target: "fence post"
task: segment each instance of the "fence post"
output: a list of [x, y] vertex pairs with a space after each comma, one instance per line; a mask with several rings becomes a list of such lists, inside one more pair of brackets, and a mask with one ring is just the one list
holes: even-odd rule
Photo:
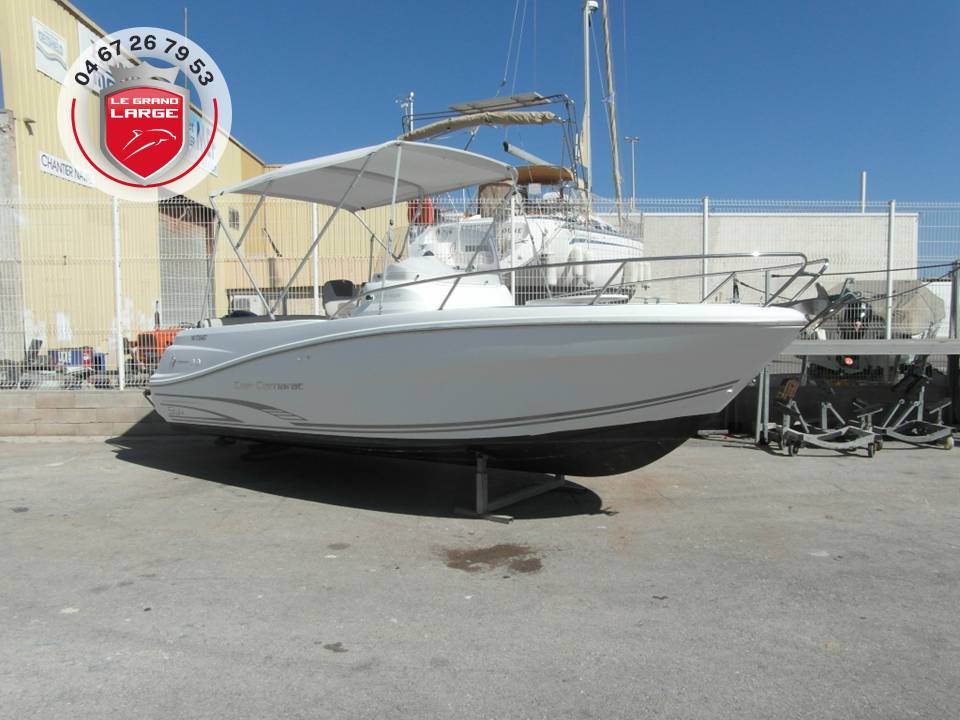
[[[515, 221], [516, 197], [511, 195], [510, 208], [510, 261], [509, 265], [512, 269], [516, 261], [515, 240], [515, 229], [514, 225]], [[514, 304], [518, 305], [516, 285], [516, 277], [515, 272], [511, 272], [510, 277], [510, 291], [513, 296]]]
[[886, 267], [886, 276], [885, 337], [888, 340], [892, 338], [893, 319], [892, 315], [893, 309], [893, 280], [892, 275], [893, 251], [895, 236], [896, 204], [896, 200], [890, 200], [888, 212], [887, 248]]
[[[762, 416], [762, 439], [765, 446], [769, 444], [769, 425], [770, 387], [771, 383], [770, 372], [770, 364], [764, 366], [762, 373], [762, 380], [763, 384], [762, 391], [763, 395]], [[770, 293], [770, 287], [771, 271], [767, 269], [764, 273], [764, 307], [771, 300]]]
[[[755, 445], [769, 445], [769, 399], [770, 389], [769, 366], [765, 364], [757, 378], [757, 400], [755, 430]], [[763, 302], [765, 306], [770, 296], [770, 270], [764, 270]]]
[[[955, 260], [951, 277], [951, 286], [949, 316], [949, 337], [955, 340], [960, 339], [960, 260]], [[952, 401], [951, 409], [954, 423], [960, 423], [960, 356], [950, 354], [947, 358], [948, 382], [949, 390]]]
[[[709, 207], [710, 203], [708, 195], [702, 199], [702, 255], [706, 256], [708, 251], [709, 215]], [[706, 274], [708, 271], [708, 262], [705, 256], [701, 264], [701, 271], [702, 275], [701, 282], [701, 290], [700, 297], [706, 297], [708, 290], [708, 280]]]
[[123, 344], [123, 333], [121, 315], [122, 310], [121, 277], [120, 209], [119, 198], [113, 196], [112, 203], [113, 266], [114, 282], [115, 332], [115, 341], [118, 370], [118, 388], [123, 391], [126, 385], [125, 370], [125, 358]]
[[[312, 254], [313, 295], [314, 315], [319, 316], [321, 308], [319, 286], [319, 270], [318, 247], [314, 246]], [[316, 238], [318, 231], [318, 209], [316, 203], [312, 203], [312, 237]]]

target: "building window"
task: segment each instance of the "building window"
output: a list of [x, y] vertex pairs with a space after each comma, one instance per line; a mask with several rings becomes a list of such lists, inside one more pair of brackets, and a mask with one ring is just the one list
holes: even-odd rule
[[235, 230], [239, 229], [240, 225], [240, 218], [239, 211], [234, 208], [229, 208], [229, 224], [230, 228]]

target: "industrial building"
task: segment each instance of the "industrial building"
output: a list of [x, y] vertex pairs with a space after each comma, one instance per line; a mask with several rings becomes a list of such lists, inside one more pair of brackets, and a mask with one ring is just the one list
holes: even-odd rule
[[[115, 367], [122, 350], [116, 343], [117, 317], [122, 337], [132, 339], [140, 330], [196, 322], [202, 309], [222, 314], [228, 310], [229, 298], [248, 286], [208, 203], [210, 192], [260, 174], [270, 166], [233, 136], [211, 174], [186, 194], [154, 203], [120, 202], [115, 223], [112, 199], [94, 187], [89, 177], [67, 159], [57, 129], [57, 100], [66, 70], [84, 46], [107, 32], [67, 0], [20, 0], [0, 4], [0, 261], [0, 360], [19, 360], [33, 339], [42, 341], [45, 348], [89, 346], [106, 353], [108, 365]], [[272, 201], [241, 248], [261, 286], [269, 287], [273, 278], [290, 274], [290, 257], [301, 253], [311, 240], [313, 223], [325, 221], [329, 209]], [[339, 231], [336, 242], [319, 249], [316, 261], [300, 279], [305, 287], [286, 308], [289, 313], [314, 310], [312, 287], [331, 277], [359, 278], [366, 273], [366, 237]], [[247, 221], [252, 204], [227, 201], [221, 209], [235, 239]], [[372, 227], [382, 229], [387, 214], [380, 212], [365, 217]], [[119, 234], [119, 256], [114, 251], [114, 235]], [[114, 302], [115, 281], [119, 282], [119, 302]], [[212, 264], [213, 281], [206, 284]]]

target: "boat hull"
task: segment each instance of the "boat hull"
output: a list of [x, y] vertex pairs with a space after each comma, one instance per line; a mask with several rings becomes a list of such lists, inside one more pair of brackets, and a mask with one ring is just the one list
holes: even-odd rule
[[488, 457], [488, 466], [514, 470], [582, 476], [607, 476], [629, 471], [652, 463], [679, 447], [700, 428], [701, 416], [695, 416], [646, 423], [563, 432], [527, 437], [478, 438], [473, 441], [420, 440], [412, 443], [407, 440], [374, 440], [256, 428], [236, 427], [227, 430], [220, 426], [171, 423], [173, 427], [183, 431], [276, 444], [304, 447], [353, 454], [473, 465], [480, 453]]
[[696, 428], [696, 417], [719, 412], [753, 376], [788, 344], [802, 324], [802, 316], [790, 310], [736, 306], [671, 306], [615, 305], [586, 307], [486, 308], [349, 318], [343, 320], [264, 323], [182, 332], [166, 353], [150, 384], [152, 402], [166, 421], [201, 432], [355, 451], [460, 461], [484, 451], [496, 466], [602, 476], [641, 466], [672, 450]]

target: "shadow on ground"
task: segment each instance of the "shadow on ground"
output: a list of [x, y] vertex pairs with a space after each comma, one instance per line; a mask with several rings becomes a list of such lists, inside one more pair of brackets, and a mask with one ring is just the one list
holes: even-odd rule
[[[212, 438], [184, 435], [149, 437], [125, 435], [108, 440], [120, 460], [178, 475], [258, 492], [332, 505], [385, 512], [438, 517], [453, 517], [455, 507], [473, 507], [474, 473], [473, 467], [335, 453], [305, 448], [280, 448], [261, 453], [251, 453], [249, 444], [217, 445]], [[570, 483], [570, 487], [561, 488], [501, 510], [519, 519], [549, 518], [601, 513], [600, 496], [585, 487]], [[490, 498], [520, 489], [549, 477], [538, 474], [493, 469], [489, 472]]]

